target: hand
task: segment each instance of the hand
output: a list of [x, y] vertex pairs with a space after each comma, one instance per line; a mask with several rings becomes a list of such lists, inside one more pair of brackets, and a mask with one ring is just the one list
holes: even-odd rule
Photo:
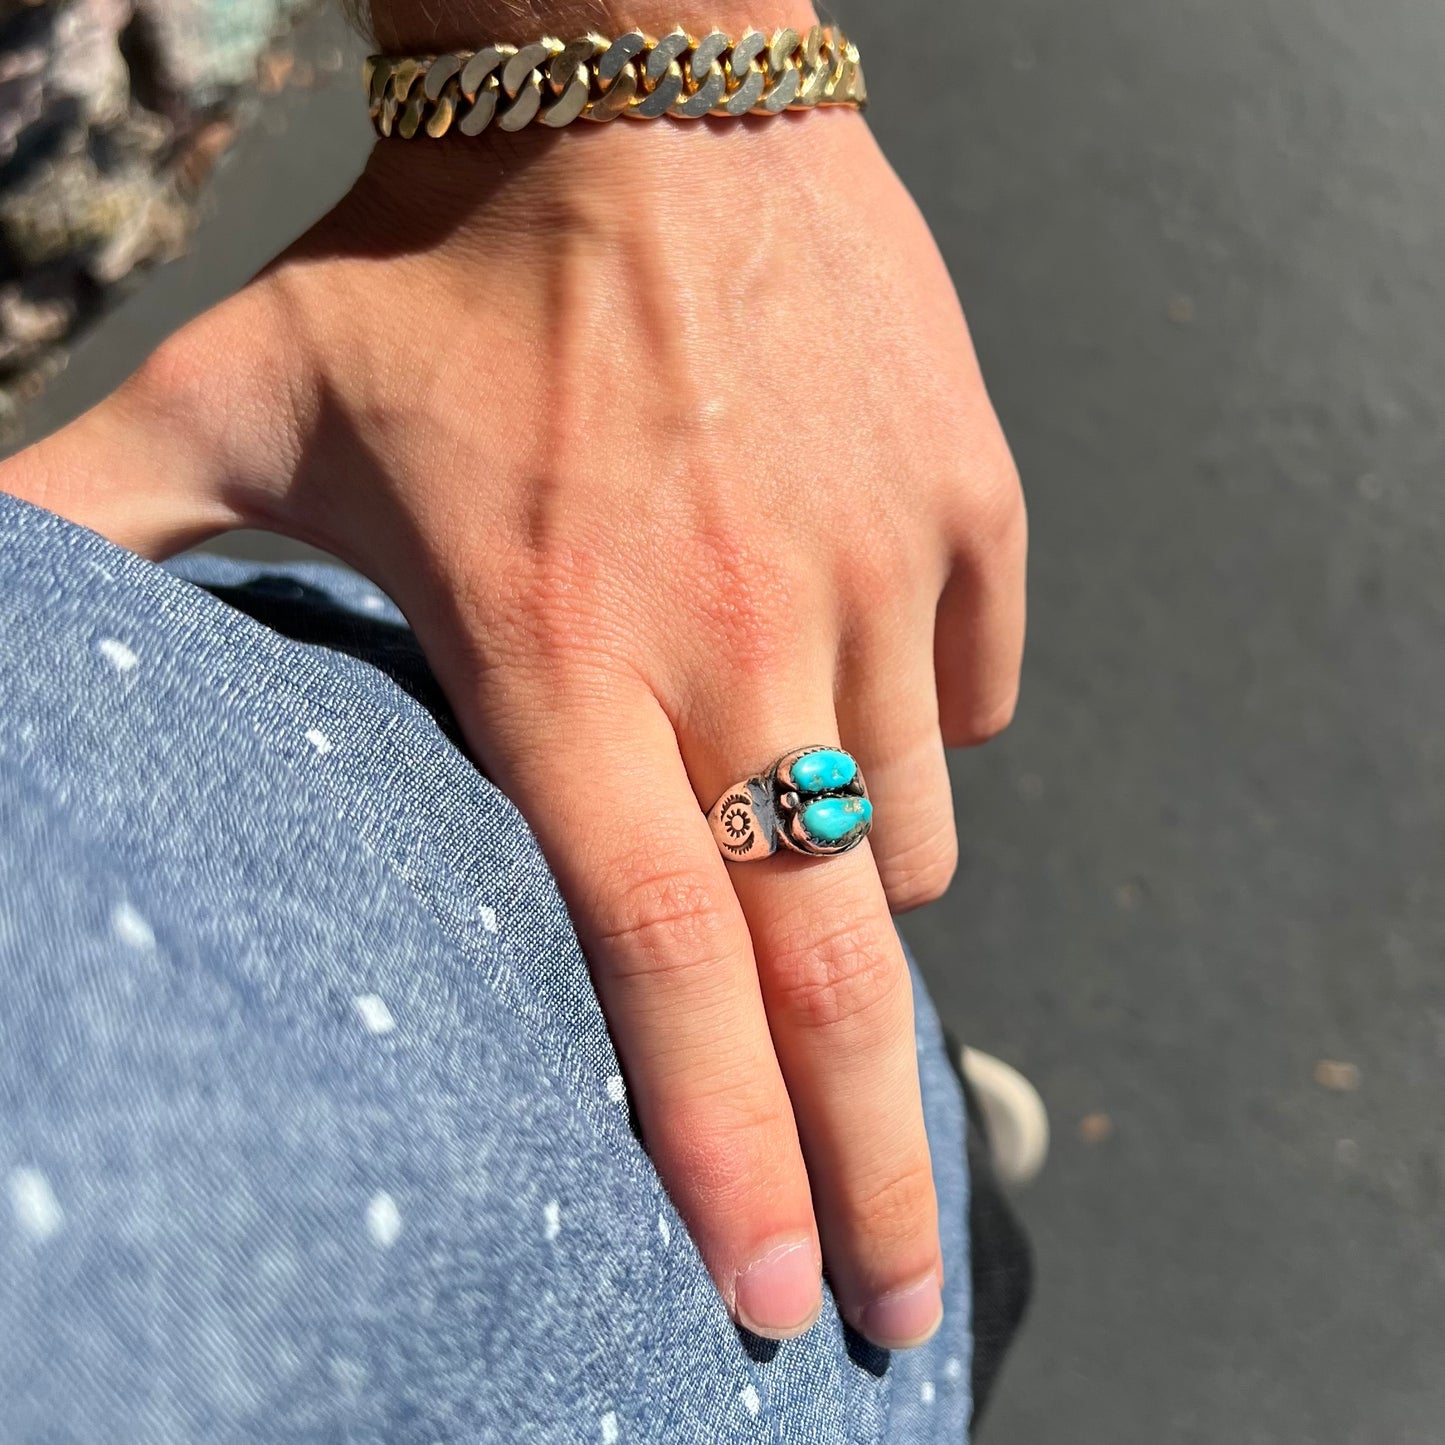
[[[412, 620], [481, 764], [530, 820], [570, 905], [654, 1160], [733, 1315], [761, 1335], [786, 1336], [807, 1327], [819, 1308], [822, 1259], [846, 1319], [877, 1344], [902, 1348], [928, 1337], [940, 1319], [941, 1260], [904, 961], [889, 915], [941, 894], [955, 868], [956, 842], [943, 745], [980, 743], [1006, 724], [1014, 707], [1023, 634], [1025, 522], [1016, 476], [981, 382], [955, 296], [927, 229], [856, 114], [830, 112], [746, 125], [623, 122], [468, 142], [384, 142], [344, 202], [245, 290], [174, 336], [111, 400], [0, 468], [0, 484], [154, 556], [234, 525], [266, 526], [334, 551], [385, 587]], [[798, 744], [837, 741], [860, 758], [878, 812], [871, 842], [840, 858], [725, 865], [702, 814], [724, 788]]]

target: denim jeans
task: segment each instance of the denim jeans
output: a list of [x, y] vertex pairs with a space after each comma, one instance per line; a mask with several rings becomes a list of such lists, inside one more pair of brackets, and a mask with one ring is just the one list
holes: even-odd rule
[[970, 1415], [970, 1283], [964, 1110], [931, 1005], [917, 982], [917, 1045], [942, 1216], [947, 1321], [928, 1347], [890, 1357], [845, 1330], [831, 1305], [806, 1337], [775, 1347], [732, 1325], [631, 1124], [626, 1089], [570, 922], [527, 825], [459, 749], [456, 728], [399, 612], [366, 582], [338, 569], [191, 559], [167, 571], [39, 510], [0, 495], [0, 1438], [7, 1442], [575, 1442], [962, 1442]]

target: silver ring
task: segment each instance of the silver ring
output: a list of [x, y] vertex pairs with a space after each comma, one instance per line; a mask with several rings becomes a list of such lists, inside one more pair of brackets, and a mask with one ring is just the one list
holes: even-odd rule
[[726, 790], [706, 815], [722, 856], [737, 863], [769, 857], [780, 847], [810, 856], [833, 856], [855, 848], [871, 830], [873, 808], [857, 761], [843, 749], [820, 745], [797, 749], [782, 756], [769, 769]]

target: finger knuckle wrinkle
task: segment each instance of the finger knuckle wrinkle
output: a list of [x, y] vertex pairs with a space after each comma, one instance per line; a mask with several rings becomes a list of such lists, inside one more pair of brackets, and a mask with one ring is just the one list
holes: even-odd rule
[[881, 1244], [910, 1240], [937, 1227], [935, 1187], [931, 1166], [926, 1154], [892, 1172], [866, 1192], [853, 1206], [859, 1218], [866, 1221], [870, 1238]]
[[791, 1114], [781, 1112], [768, 1101], [766, 1093], [740, 1080], [732, 1070], [720, 1070], [710, 1078], [699, 1078], [696, 1092], [668, 1109], [669, 1125], [678, 1148], [687, 1152], [702, 1167], [708, 1164], [718, 1175], [756, 1169], [764, 1158], [777, 1150], [777, 1141], [794, 1133]]
[[901, 850], [879, 859], [879, 869], [891, 908], [900, 912], [936, 901], [946, 893], [956, 873], [958, 858], [957, 837], [951, 822]]
[[[691, 1108], [668, 1111], [668, 1160], [676, 1176], [686, 1180], [688, 1189], [725, 1215], [774, 1207], [792, 1160], [779, 1141], [793, 1135], [793, 1121], [734, 1102], [719, 1109]], [[742, 1092], [735, 1087], [729, 1091], [735, 1097]]]
[[773, 958], [771, 971], [774, 993], [789, 1016], [806, 1027], [821, 1028], [867, 1023], [896, 997], [901, 977], [896, 938], [873, 926], [854, 924], [787, 947]]
[[717, 889], [692, 871], [679, 871], [646, 876], [623, 891], [605, 912], [593, 938], [610, 954], [610, 971], [617, 975], [673, 973], [707, 968], [725, 958], [730, 952], [728, 919]]

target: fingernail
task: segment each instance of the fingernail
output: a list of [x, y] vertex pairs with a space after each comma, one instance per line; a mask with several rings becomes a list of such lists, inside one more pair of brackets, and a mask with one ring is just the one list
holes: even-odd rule
[[763, 1337], [781, 1339], [801, 1334], [811, 1327], [821, 1311], [821, 1271], [810, 1241], [792, 1241], [771, 1247], [736, 1276], [734, 1305], [739, 1323], [752, 1332]]
[[940, 1287], [936, 1276], [931, 1276], [915, 1285], [886, 1295], [874, 1301], [862, 1310], [858, 1329], [873, 1344], [890, 1349], [908, 1349], [922, 1345], [936, 1333], [942, 1323], [943, 1309]]

